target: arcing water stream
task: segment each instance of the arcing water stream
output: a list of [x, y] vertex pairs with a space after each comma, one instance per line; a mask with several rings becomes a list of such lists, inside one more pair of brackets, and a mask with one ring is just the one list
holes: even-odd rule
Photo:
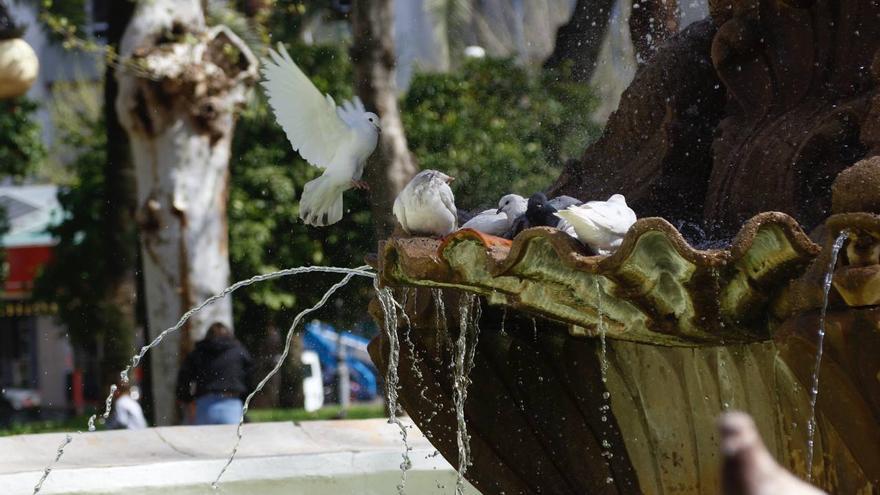
[[[262, 379], [251, 393], [246, 398], [236, 432], [236, 442], [230, 456], [212, 484], [212, 488], [216, 489], [221, 478], [233, 461], [239, 448], [242, 437], [242, 428], [250, 403], [254, 396], [264, 388], [266, 384], [281, 368], [286, 361], [290, 350], [293, 334], [300, 322], [306, 315], [319, 309], [324, 306], [332, 295], [340, 288], [348, 284], [355, 274], [349, 271], [342, 280], [338, 282], [328, 289], [317, 303], [313, 306], [297, 314], [287, 332], [283, 351], [272, 370]], [[361, 267], [356, 270], [366, 269], [368, 267]]]
[[[212, 303], [230, 294], [240, 288], [259, 282], [292, 275], [317, 272], [347, 274], [346, 282], [353, 276], [357, 275], [371, 278], [375, 278], [375, 274], [369, 270], [370, 266], [364, 266], [353, 269], [336, 267], [309, 266], [285, 269], [266, 274], [258, 275], [242, 281], [237, 282], [192, 308], [183, 315], [175, 325], [163, 331], [147, 345], [143, 346], [137, 354], [133, 356], [131, 362], [120, 374], [120, 378], [123, 383], [128, 383], [130, 371], [137, 366], [149, 350], [159, 345], [166, 336], [180, 329], [189, 318]], [[69, 437], [58, 449], [54, 461], [46, 467], [43, 475], [34, 488], [34, 495], [40, 492], [54, 465], [60, 461], [64, 453], [64, 449], [73, 439]], [[108, 419], [112, 409], [112, 400], [117, 386], [112, 385], [105, 403], [105, 409], [102, 415], [104, 419]], [[96, 415], [92, 415], [87, 423], [89, 431], [95, 431]], [[334, 286], [331, 290], [335, 291], [339, 287]]]
[[806, 428], [808, 433], [806, 466], [807, 470], [807, 481], [811, 481], [814, 449], [814, 439], [816, 427], [816, 407], [819, 390], [819, 379], [824, 343], [827, 310], [830, 292], [832, 286], [833, 274], [838, 259], [839, 253], [850, 233], [845, 230], [839, 233], [832, 246], [829, 264], [823, 280], [823, 301], [820, 313], [816, 356], [810, 392], [810, 418]]

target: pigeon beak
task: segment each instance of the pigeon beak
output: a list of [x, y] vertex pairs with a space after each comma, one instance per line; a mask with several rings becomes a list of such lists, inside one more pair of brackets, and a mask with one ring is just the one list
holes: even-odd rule
[[503, 208], [498, 208], [496, 212], [496, 214], [501, 214], [503, 212]]
[[447, 176], [446, 182], [449, 183], [453, 182], [455, 179], [455, 177]]

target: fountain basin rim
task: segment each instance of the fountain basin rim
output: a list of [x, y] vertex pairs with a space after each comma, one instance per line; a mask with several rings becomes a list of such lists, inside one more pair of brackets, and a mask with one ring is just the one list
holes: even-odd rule
[[[394, 238], [384, 241], [379, 259], [370, 259], [379, 272], [383, 282], [390, 282], [383, 275], [389, 246], [402, 239], [416, 239], [420, 242], [438, 244], [435, 255], [436, 262], [442, 262], [446, 250], [458, 242], [470, 239], [480, 241], [489, 252], [502, 248], [510, 249], [503, 257], [489, 256], [491, 273], [495, 276], [506, 274], [524, 258], [530, 240], [542, 238], [549, 242], [562, 262], [572, 268], [595, 274], [612, 271], [622, 265], [633, 253], [641, 237], [645, 234], [656, 232], [663, 234], [673, 247], [676, 253], [688, 262], [705, 267], [720, 267], [737, 261], [747, 254], [761, 228], [771, 224], [781, 228], [789, 241], [797, 252], [808, 257], [816, 257], [822, 249], [806, 235], [796, 220], [782, 212], [763, 212], [746, 221], [727, 249], [712, 249], [702, 250], [691, 246], [671, 223], [661, 217], [650, 217], [639, 219], [627, 233], [619, 249], [611, 255], [594, 255], [579, 242], [567, 234], [554, 228], [536, 227], [524, 230], [511, 241], [470, 229], [462, 229], [440, 239], [422, 238]], [[877, 226], [880, 231], [880, 216], [872, 216]]]

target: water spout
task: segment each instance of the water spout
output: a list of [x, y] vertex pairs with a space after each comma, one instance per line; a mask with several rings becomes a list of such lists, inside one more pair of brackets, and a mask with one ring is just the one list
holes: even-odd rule
[[832, 246], [829, 264], [823, 280], [823, 301], [820, 313], [816, 356], [810, 392], [810, 418], [807, 425], [807, 457], [806, 461], [807, 475], [807, 481], [811, 481], [812, 475], [812, 467], [814, 452], [814, 439], [816, 427], [816, 407], [819, 390], [819, 379], [824, 343], [827, 310], [830, 292], [832, 286], [833, 274], [838, 259], [839, 253], [849, 235], [849, 231], [845, 230], [839, 233]]

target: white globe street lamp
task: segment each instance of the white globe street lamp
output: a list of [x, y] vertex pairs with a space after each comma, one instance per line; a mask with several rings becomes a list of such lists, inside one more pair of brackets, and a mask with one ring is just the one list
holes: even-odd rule
[[24, 95], [36, 80], [39, 68], [39, 60], [31, 46], [21, 38], [23, 30], [14, 24], [5, 6], [0, 2], [0, 99], [8, 99]]

